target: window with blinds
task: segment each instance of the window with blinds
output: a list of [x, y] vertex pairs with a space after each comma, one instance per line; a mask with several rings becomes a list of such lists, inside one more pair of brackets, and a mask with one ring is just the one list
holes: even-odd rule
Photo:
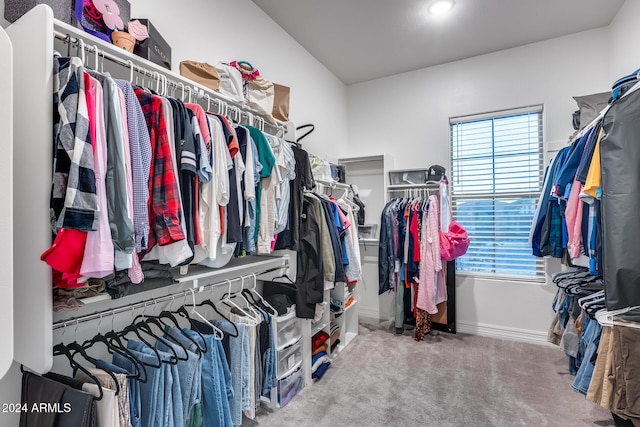
[[456, 261], [456, 269], [462, 273], [534, 280], [544, 280], [544, 269], [542, 260], [533, 256], [528, 238], [543, 180], [542, 106], [533, 107], [473, 116], [459, 117], [450, 119], [451, 145], [451, 178], [452, 206], [454, 217], [466, 228], [471, 242], [467, 253]]

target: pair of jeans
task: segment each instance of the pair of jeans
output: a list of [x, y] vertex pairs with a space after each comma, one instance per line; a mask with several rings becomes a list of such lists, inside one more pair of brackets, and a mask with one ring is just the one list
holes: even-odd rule
[[592, 356], [597, 350], [597, 346], [602, 328], [600, 324], [595, 319], [590, 319], [585, 328], [581, 340], [581, 347], [584, 345], [585, 350], [582, 356], [580, 367], [572, 384], [572, 388], [578, 392], [586, 396], [590, 383], [594, 368], [594, 366], [591, 362]]
[[[192, 336], [191, 331], [184, 329], [181, 331], [176, 328], [171, 328], [165, 332], [175, 339], [181, 345], [187, 349], [188, 361], [178, 361], [178, 371], [183, 400], [183, 419], [184, 425], [198, 425], [198, 419], [202, 420], [202, 399], [201, 392], [202, 356], [199, 346], [208, 350], [208, 347], [199, 335]], [[187, 338], [186, 334], [194, 340]]]
[[[207, 352], [202, 355], [202, 369], [201, 373], [202, 381], [202, 420], [204, 426], [233, 427], [234, 423], [229, 402], [233, 394], [231, 374], [221, 342], [215, 335], [204, 335], [204, 339], [207, 347]], [[198, 336], [196, 332], [188, 330], [186, 331], [194, 338]], [[242, 421], [240, 417], [240, 422], [235, 425], [240, 425]]]
[[231, 373], [231, 378], [233, 393], [230, 403], [231, 416], [234, 425], [238, 425], [242, 424], [242, 413], [243, 409], [248, 409], [250, 405], [250, 365], [249, 342], [247, 326], [240, 323], [235, 324], [238, 331], [238, 336], [233, 338], [230, 334], [235, 334], [235, 330], [230, 322], [225, 320], [217, 320], [212, 322], [226, 334], [229, 340], [229, 366]]
[[[165, 389], [172, 386], [171, 367], [166, 363], [161, 363], [160, 367], [156, 368], [146, 365], [147, 379], [146, 383], [140, 383], [141, 427], [161, 426], [173, 427], [173, 415], [172, 407], [165, 398]], [[127, 345], [128, 349], [132, 352], [137, 359], [152, 364], [157, 364], [158, 360], [153, 350], [146, 345], [138, 341], [130, 340]], [[172, 355], [162, 352], [158, 352], [162, 361], [169, 361]]]

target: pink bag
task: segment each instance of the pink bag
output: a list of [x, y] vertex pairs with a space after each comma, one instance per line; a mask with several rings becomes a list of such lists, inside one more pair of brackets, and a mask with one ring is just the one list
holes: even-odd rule
[[444, 232], [440, 230], [439, 234], [441, 259], [447, 261], [451, 261], [463, 255], [467, 252], [470, 242], [470, 240], [466, 231], [457, 221], [453, 220], [450, 223], [448, 231]]

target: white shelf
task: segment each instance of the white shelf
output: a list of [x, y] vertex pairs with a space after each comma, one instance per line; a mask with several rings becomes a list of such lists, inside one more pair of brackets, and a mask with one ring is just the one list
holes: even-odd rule
[[328, 322], [320, 322], [315, 325], [312, 325], [312, 329], [311, 336], [314, 336], [315, 334], [328, 327], [330, 323]]
[[357, 305], [358, 301], [356, 300], [355, 300], [347, 307], [345, 307], [344, 312], [345, 313]]

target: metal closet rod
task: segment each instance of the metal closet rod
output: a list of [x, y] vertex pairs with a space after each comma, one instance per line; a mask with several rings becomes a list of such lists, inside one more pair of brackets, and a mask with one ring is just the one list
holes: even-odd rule
[[135, 311], [137, 309], [160, 303], [171, 301], [191, 295], [193, 293], [199, 293], [213, 289], [224, 285], [228, 285], [232, 282], [255, 277], [257, 281], [257, 275], [260, 275], [280, 270], [286, 267], [276, 267], [250, 275], [235, 277], [235, 278], [207, 285], [201, 286], [196, 289], [190, 288], [178, 293], [150, 299], [126, 306], [102, 311], [87, 315], [68, 319], [53, 324], [52, 329], [54, 330], [95, 320], [127, 312]]
[[83, 59], [84, 64], [84, 50], [95, 55], [96, 72], [98, 67], [99, 58], [107, 59], [114, 63], [131, 70], [130, 80], [132, 80], [134, 72], [153, 78], [157, 78], [157, 89], [162, 85], [171, 86], [176, 89], [181, 89], [183, 101], [187, 90], [190, 101], [193, 94], [197, 98], [209, 101], [208, 109], [211, 101], [219, 105], [218, 113], [227, 116], [230, 111], [234, 113], [236, 121], [239, 121], [244, 114], [250, 122], [257, 121], [258, 123], [257, 127], [264, 132], [266, 125], [272, 128], [279, 132], [285, 132], [285, 126], [266, 122], [266, 120], [260, 116], [237, 106], [231, 105], [225, 100], [218, 98], [218, 95], [211, 91], [195, 86], [194, 83], [187, 79], [181, 79], [184, 81], [175, 81], [175, 76], [170, 79], [158, 71], [152, 71], [146, 68], [134, 64], [132, 60], [125, 60], [103, 49], [98, 48], [97, 44], [86, 43], [82, 38], [73, 37], [69, 34], [54, 29], [54, 37], [70, 46], [76, 44], [82, 51]]

